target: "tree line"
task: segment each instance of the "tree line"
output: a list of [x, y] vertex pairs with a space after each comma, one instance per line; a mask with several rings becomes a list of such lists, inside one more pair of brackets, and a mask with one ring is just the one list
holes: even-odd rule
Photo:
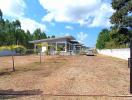
[[113, 25], [109, 28], [111, 29], [102, 29], [102, 30], [99, 34], [97, 39], [96, 48], [100, 49], [104, 49], [119, 48], [125, 48], [129, 47], [130, 43], [130, 40], [132, 36], [132, 1], [130, 0], [112, 0], [112, 4], [111, 2], [112, 7], [115, 11], [111, 17], [110, 19], [112, 24]]
[[28, 43], [30, 42], [28, 41], [35, 40], [50, 38], [55, 38], [55, 35], [51, 36], [51, 37], [46, 35], [45, 31], [44, 33], [40, 28], [37, 28], [32, 34], [29, 30], [25, 31], [21, 28], [21, 22], [18, 20], [12, 21], [12, 22], [8, 20], [3, 19], [3, 14], [1, 10], [0, 11], [0, 46], [4, 46], [15, 45], [22, 45], [26, 47], [27, 48], [32, 48], [33, 46], [33, 45]]
[[[119, 31], [117, 27], [112, 27], [109, 29], [104, 29], [99, 33], [96, 45], [96, 48], [101, 49], [105, 49], [120, 48], [128, 48], [130, 44], [130, 39], [129, 34], [131, 33], [132, 35], [132, 31], [125, 29], [125, 28]], [[124, 32], [124, 34], [121, 33]]]

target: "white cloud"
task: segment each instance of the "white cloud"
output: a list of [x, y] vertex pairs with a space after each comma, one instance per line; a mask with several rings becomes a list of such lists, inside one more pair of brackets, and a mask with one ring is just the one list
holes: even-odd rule
[[92, 27], [95, 26], [105, 26], [106, 27], [112, 25], [110, 23], [110, 19], [109, 18], [111, 15], [113, 11], [111, 8], [111, 6], [109, 4], [103, 3], [100, 8], [99, 11], [101, 12], [96, 12], [96, 16], [98, 17], [95, 17], [92, 23], [93, 24], [88, 25]]
[[32, 34], [36, 28], [39, 28], [43, 31], [47, 31], [46, 28], [47, 27], [43, 24], [41, 24], [37, 22], [36, 21], [29, 18], [25, 18], [23, 17], [19, 19], [21, 21], [21, 25], [22, 29], [26, 30], [24, 31], [29, 30]]
[[85, 33], [81, 32], [77, 34], [77, 38], [79, 42], [83, 43], [86, 39], [88, 35]]
[[73, 30], [73, 27], [71, 26], [65, 26], [66, 29]]
[[7, 16], [11, 16], [16, 17], [25, 15], [24, 14], [24, 9], [26, 8], [26, 4], [25, 4], [24, 0], [0, 0], [0, 8], [3, 12], [3, 14]]
[[109, 18], [113, 12], [113, 11], [110, 4], [107, 3], [102, 0], [83, 0], [85, 1], [79, 0], [39, 0], [40, 3], [47, 12], [47, 15], [44, 16], [42, 20], [45, 21], [51, 22], [52, 21], [62, 22], [79, 23], [81, 25], [86, 25], [91, 27], [100, 26], [107, 26], [111, 23], [109, 23]]
[[26, 30], [24, 31], [29, 30], [32, 34], [33, 32], [36, 28], [39, 28], [44, 31], [46, 30], [46, 26], [45, 25], [38, 22], [32, 19], [28, 18], [27, 19], [24, 15], [26, 14], [24, 12], [27, 6], [24, 0], [0, 0], [0, 8], [2, 11], [4, 16], [7, 16], [13, 19], [18, 19], [20, 20], [22, 29]]
[[65, 33], [64, 36], [70, 36], [70, 33]]

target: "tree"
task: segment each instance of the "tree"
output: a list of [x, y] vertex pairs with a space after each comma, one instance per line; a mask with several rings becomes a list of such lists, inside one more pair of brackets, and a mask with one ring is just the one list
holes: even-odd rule
[[2, 21], [3, 14], [0, 8], [0, 21]]
[[111, 23], [118, 26], [119, 28], [123, 27], [127, 27], [132, 28], [132, 0], [112, 0], [112, 7], [115, 11], [111, 17]]
[[50, 38], [50, 36], [49, 36], [46, 38]]
[[55, 38], [55, 35], [52, 35], [51, 38]]
[[110, 41], [109, 30], [107, 29], [103, 29], [99, 34], [96, 45], [96, 48], [100, 49], [104, 49], [107, 41], [108, 43]]
[[[131, 38], [130, 45], [130, 62], [129, 60], [130, 64], [130, 93], [132, 93], [132, 62], [131, 64], [132, 60], [131, 61], [132, 57], [132, 42], [131, 31], [128, 35], [127, 33], [132, 30], [132, 0], [112, 0], [112, 7], [115, 11], [116, 12], [112, 15], [111, 20], [112, 24], [117, 25], [120, 32], [120, 30], [122, 30], [123, 30], [123, 32], [121, 31], [121, 33], [122, 33], [129, 36], [130, 40]], [[128, 31], [125, 30], [127, 29]]]
[[34, 40], [43, 39], [47, 38], [46, 33], [42, 31], [41, 30], [40, 28], [36, 29], [33, 34], [30, 34], [30, 31], [25, 32], [22, 28], [21, 30], [21, 22], [18, 20], [16, 20], [12, 22], [11, 21], [2, 19], [3, 14], [1, 10], [0, 11], [0, 18], [3, 20], [0, 20], [0, 46], [7, 45], [5, 46], [14, 45], [22, 45], [26, 47], [27, 48], [31, 49], [33, 46], [33, 45], [29, 43], [29, 41]]
[[130, 32], [132, 29], [132, 0], [112, 0], [112, 7], [115, 11], [111, 17], [111, 23], [114, 24], [114, 29], [112, 29], [111, 33], [110, 31], [111, 36], [115, 42], [116, 43], [120, 44], [118, 45], [122, 45], [126, 44], [125, 45], [130, 43], [130, 37], [132, 37], [131, 32]]
[[24, 43], [25, 41], [25, 46], [28, 48], [33, 48], [33, 44], [31, 44], [27, 41], [32, 41], [33, 40], [32, 35], [28, 29], [27, 32], [25, 34], [25, 39]]
[[15, 29], [21, 28], [21, 24], [19, 20], [16, 20], [12, 22], [13, 25]]
[[41, 36], [42, 39], [46, 39], [47, 37], [45, 32], [43, 32], [42, 31]]
[[115, 25], [119, 31], [118, 32], [122, 34], [127, 35], [129, 38], [131, 36], [130, 33], [127, 32], [130, 30], [132, 30], [132, 0], [112, 0], [112, 7], [115, 11], [111, 17], [111, 23]]
[[125, 28], [123, 29], [122, 27], [119, 31], [118, 28], [114, 27], [112, 28], [111, 29], [110, 33], [111, 41], [112, 39], [117, 46], [126, 45], [128, 42], [129, 44], [130, 39], [129, 41], [129, 36], [125, 34], [128, 34], [128, 30]]
[[99, 36], [97, 42], [96, 47], [101, 48], [107, 48], [105, 47], [110, 48], [110, 47], [114, 48], [118, 48], [124, 46], [122, 47], [127, 47], [130, 42], [130, 38], [132, 37], [132, 0], [112, 0], [112, 7], [115, 11], [111, 17], [110, 20], [111, 18], [111, 22], [113, 25], [110, 30], [109, 34], [110, 38], [110, 39], [111, 40], [106, 43], [104, 43], [101, 33]]
[[43, 32], [42, 32], [40, 28], [39, 28], [35, 30], [33, 34], [33, 39], [36, 40], [43, 39], [47, 38], [46, 34]]
[[12, 67], [14, 72], [15, 70], [15, 64], [14, 59], [14, 55], [13, 51], [15, 51], [15, 49], [20, 48], [21, 48], [25, 49], [26, 48], [20, 45], [11, 45], [9, 46], [4, 46], [0, 47], [0, 50], [8, 50], [12, 51]]

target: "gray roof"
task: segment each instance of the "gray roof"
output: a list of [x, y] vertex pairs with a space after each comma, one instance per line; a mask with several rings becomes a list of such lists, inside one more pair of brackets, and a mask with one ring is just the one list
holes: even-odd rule
[[80, 43], [76, 40], [72, 40], [69, 42], [75, 44], [76, 42], [76, 44]]
[[31, 43], [35, 43], [48, 42], [56, 41], [61, 40], [65, 40], [69, 41], [74, 40], [76, 39], [72, 36], [64, 36], [62, 37], [50, 38], [37, 40], [31, 41], [28, 42]]

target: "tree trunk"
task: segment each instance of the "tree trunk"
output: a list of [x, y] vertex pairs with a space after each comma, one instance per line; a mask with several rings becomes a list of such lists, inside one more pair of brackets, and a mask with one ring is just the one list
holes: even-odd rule
[[13, 67], [13, 71], [15, 71], [14, 61], [14, 57], [13, 52], [12, 50], [12, 61]]
[[41, 50], [40, 52], [40, 65], [41, 63]]

